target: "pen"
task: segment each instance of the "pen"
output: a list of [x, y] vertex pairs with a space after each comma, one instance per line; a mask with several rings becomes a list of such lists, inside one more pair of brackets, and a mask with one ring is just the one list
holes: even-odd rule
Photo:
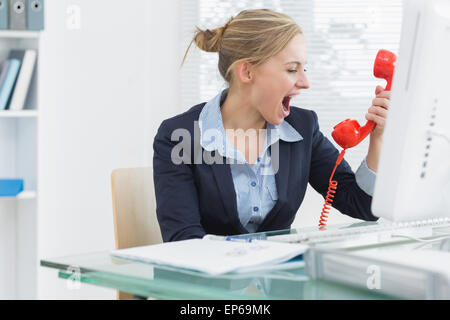
[[212, 240], [226, 241], [241, 242], [253, 242], [256, 240], [265, 240], [267, 239], [266, 235], [257, 235], [247, 236], [243, 235], [227, 236], [222, 236], [216, 235], [208, 234], [203, 237], [203, 239]]
[[238, 238], [229, 236], [225, 238], [226, 241], [241, 242], [250, 242], [248, 243], [252, 242], [253, 239], [251, 238]]

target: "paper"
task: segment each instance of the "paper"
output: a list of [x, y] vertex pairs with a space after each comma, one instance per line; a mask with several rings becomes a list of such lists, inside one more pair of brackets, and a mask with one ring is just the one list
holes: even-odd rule
[[261, 270], [264, 265], [271, 266], [287, 261], [304, 253], [308, 246], [299, 244], [279, 243], [261, 240], [262, 241], [242, 242], [209, 240], [205, 239], [193, 239], [189, 240], [179, 241], [112, 251], [111, 254], [118, 257], [139, 261], [157, 264], [168, 265], [180, 268], [195, 270], [209, 274], [216, 275], [231, 272], [238, 272], [249, 271], [253, 269]]

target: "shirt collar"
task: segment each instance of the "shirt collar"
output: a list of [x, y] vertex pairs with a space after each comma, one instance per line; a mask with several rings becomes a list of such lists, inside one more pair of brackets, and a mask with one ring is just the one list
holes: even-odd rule
[[[220, 108], [224, 101], [228, 92], [227, 88], [205, 104], [199, 116], [200, 139], [200, 143], [203, 148], [208, 151], [216, 150], [223, 156], [232, 156], [228, 151], [232, 149], [228, 147], [229, 143], [226, 137], [225, 130], [223, 124]], [[287, 142], [293, 142], [302, 140], [303, 138], [300, 133], [291, 126], [287, 121], [283, 121], [280, 125], [275, 125], [267, 123], [268, 132], [270, 132], [269, 137], [266, 141], [268, 147], [280, 139]], [[221, 139], [216, 139], [218, 137]]]

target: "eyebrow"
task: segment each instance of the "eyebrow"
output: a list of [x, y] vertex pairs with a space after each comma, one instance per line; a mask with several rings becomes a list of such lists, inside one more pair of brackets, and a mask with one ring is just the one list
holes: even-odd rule
[[[285, 65], [289, 64], [293, 64], [302, 65], [302, 63], [298, 61], [292, 61], [285, 63]], [[307, 63], [306, 61], [305, 64]]]

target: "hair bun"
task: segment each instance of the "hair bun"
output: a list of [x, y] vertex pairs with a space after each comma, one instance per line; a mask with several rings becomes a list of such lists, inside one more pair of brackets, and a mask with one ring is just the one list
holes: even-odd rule
[[225, 30], [225, 28], [221, 27], [211, 30], [210, 29], [202, 30], [197, 27], [197, 30], [195, 35], [194, 40], [197, 46], [202, 50], [208, 52], [219, 52], [221, 44], [222, 37]]

